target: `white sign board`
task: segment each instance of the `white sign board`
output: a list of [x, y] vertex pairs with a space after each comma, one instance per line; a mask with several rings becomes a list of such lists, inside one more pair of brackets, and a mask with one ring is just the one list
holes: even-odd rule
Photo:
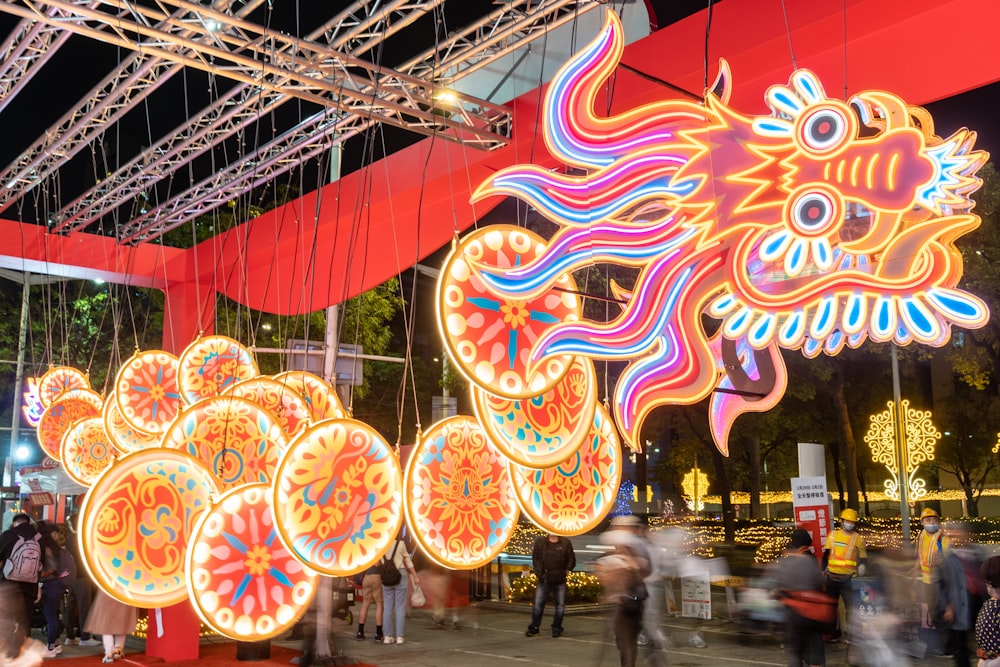
[[700, 572], [692, 572], [681, 578], [682, 617], [695, 618], [706, 620], [711, 618], [712, 611], [711, 606], [711, 595], [709, 571], [706, 569]]

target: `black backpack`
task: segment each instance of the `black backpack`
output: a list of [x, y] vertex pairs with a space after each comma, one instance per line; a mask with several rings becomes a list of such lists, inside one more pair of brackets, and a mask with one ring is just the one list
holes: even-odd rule
[[395, 565], [394, 558], [399, 542], [397, 541], [394, 545], [391, 555], [383, 561], [381, 568], [381, 574], [382, 584], [386, 586], [393, 586], [397, 585], [401, 582], [402, 576], [400, 571]]

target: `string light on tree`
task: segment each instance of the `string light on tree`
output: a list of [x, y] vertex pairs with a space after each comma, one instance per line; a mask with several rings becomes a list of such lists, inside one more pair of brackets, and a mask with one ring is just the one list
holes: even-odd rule
[[697, 467], [685, 474], [682, 483], [682, 490], [689, 509], [698, 512], [705, 510], [705, 498], [709, 483], [707, 475]]
[[[906, 451], [905, 472], [910, 500], [917, 500], [925, 497], [927, 493], [925, 480], [915, 476], [921, 463], [934, 459], [934, 450], [937, 442], [943, 436], [931, 422], [931, 412], [909, 408], [909, 401], [904, 399], [901, 403]], [[891, 475], [884, 483], [886, 496], [894, 500], [898, 500], [900, 491], [900, 467], [897, 460], [896, 428], [893, 402], [889, 401], [887, 410], [870, 416], [871, 426], [864, 439], [871, 451], [873, 461], [885, 465]]]

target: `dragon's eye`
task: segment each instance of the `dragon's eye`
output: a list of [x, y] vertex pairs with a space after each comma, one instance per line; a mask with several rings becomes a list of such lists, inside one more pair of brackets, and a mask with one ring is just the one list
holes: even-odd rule
[[837, 223], [842, 214], [843, 204], [835, 191], [817, 184], [805, 187], [794, 194], [789, 200], [787, 212], [788, 220], [799, 233], [805, 236], [817, 236], [825, 234], [831, 227]]
[[823, 154], [828, 153], [842, 146], [853, 134], [854, 118], [846, 109], [831, 105], [818, 106], [802, 115], [797, 124], [797, 133], [802, 146], [811, 152]]

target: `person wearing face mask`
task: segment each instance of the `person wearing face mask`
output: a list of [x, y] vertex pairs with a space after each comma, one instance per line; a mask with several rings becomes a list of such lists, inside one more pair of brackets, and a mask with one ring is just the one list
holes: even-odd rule
[[940, 517], [937, 511], [932, 508], [928, 507], [923, 509], [920, 516], [923, 529], [917, 539], [917, 559], [916, 572], [924, 584], [930, 585], [934, 583], [939, 576], [940, 568], [944, 561], [945, 555], [951, 551], [950, 541], [941, 531]]
[[916, 563], [914, 569], [914, 577], [918, 579], [918, 602], [922, 608], [922, 615], [930, 624], [937, 636], [932, 636], [929, 642], [932, 653], [943, 655], [947, 651], [949, 628], [954, 612], [954, 601], [947, 599], [948, 583], [953, 577], [946, 578], [947, 572], [945, 565], [949, 562], [949, 556], [954, 556], [948, 538], [941, 530], [940, 515], [932, 508], [928, 507], [923, 509], [920, 516], [922, 528], [916, 539]]
[[[826, 592], [832, 597], [842, 599], [845, 612], [845, 622], [850, 620], [847, 616], [853, 608], [852, 589], [851, 579], [856, 576], [864, 576], [867, 564], [867, 556], [865, 540], [856, 530], [858, 515], [856, 510], [847, 507], [840, 515], [841, 527], [828, 534], [823, 553], [823, 567], [826, 579]], [[842, 621], [837, 629], [831, 637], [831, 641], [836, 641], [841, 635], [841, 628], [851, 627]]]

